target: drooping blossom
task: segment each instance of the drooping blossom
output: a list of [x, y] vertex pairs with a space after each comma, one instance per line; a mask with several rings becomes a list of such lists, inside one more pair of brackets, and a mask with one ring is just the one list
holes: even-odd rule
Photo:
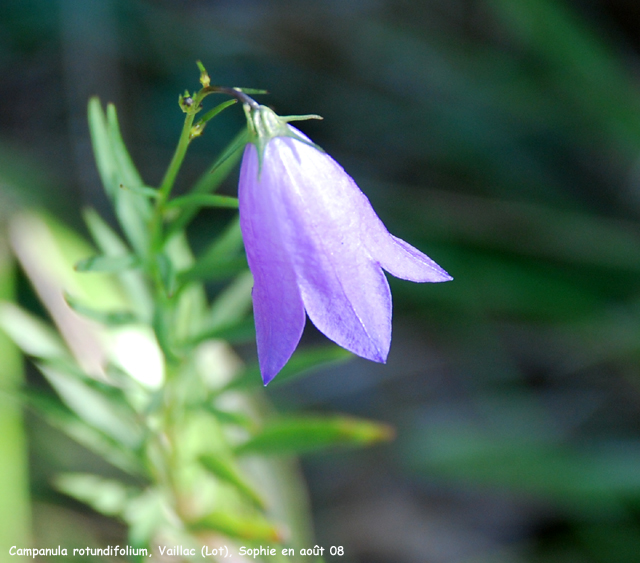
[[241, 167], [239, 186], [240, 222], [249, 265], [254, 278], [253, 301], [259, 363], [265, 385], [271, 381], [286, 363], [299, 343], [305, 323], [305, 313], [319, 330], [340, 346], [364, 358], [385, 363], [390, 348], [392, 304], [390, 290], [383, 269], [396, 277], [416, 282], [441, 282], [453, 279], [430, 258], [404, 241], [390, 234], [372, 208], [367, 198], [339, 164], [288, 123], [290, 118], [279, 117], [267, 107], [255, 105], [245, 107], [253, 140], [246, 146]]

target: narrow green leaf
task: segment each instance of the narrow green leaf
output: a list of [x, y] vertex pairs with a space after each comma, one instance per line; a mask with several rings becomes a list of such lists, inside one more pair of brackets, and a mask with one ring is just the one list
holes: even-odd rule
[[142, 199], [141, 196], [121, 190], [115, 193], [114, 207], [120, 224], [128, 240], [138, 255], [145, 256], [148, 246], [148, 232], [146, 227], [147, 221], [146, 217], [141, 216], [136, 208], [135, 199]]
[[[130, 249], [110, 226], [92, 209], [87, 209], [82, 213], [88, 228], [97, 245], [105, 256], [122, 256], [130, 253]], [[131, 306], [142, 320], [149, 322], [152, 317], [153, 305], [150, 293], [139, 270], [125, 270], [117, 274], [128, 297]]]
[[138, 255], [145, 255], [148, 245], [148, 234], [146, 226], [150, 215], [150, 207], [147, 198], [129, 191], [120, 189], [120, 185], [131, 187], [144, 185], [128, 154], [121, 136], [114, 105], [107, 106], [107, 117], [103, 112], [100, 101], [96, 98], [92, 98], [89, 103], [89, 122], [94, 152], [99, 171], [107, 194], [114, 203], [114, 207], [121, 226], [132, 246]]
[[[243, 150], [248, 140], [248, 132], [245, 128], [230, 142], [209, 170], [203, 174], [191, 190], [190, 194], [201, 194], [212, 193], [219, 187], [236, 165], [242, 156]], [[169, 226], [167, 238], [184, 229], [198, 211], [198, 206], [190, 206], [184, 208], [180, 214]]]
[[54, 397], [30, 390], [23, 394], [23, 399], [27, 405], [46, 420], [48, 424], [64, 433], [81, 445], [104, 459], [112, 465], [131, 475], [143, 475], [142, 462], [137, 458], [131, 449], [124, 448], [112, 439], [84, 422], [76, 414]]
[[62, 400], [77, 416], [88, 424], [109, 436], [127, 448], [137, 448], [142, 437], [139, 429], [136, 425], [130, 414], [103, 393], [91, 388], [84, 382], [78, 378], [70, 375], [62, 370], [49, 364], [38, 364], [39, 369], [59, 395]]
[[128, 504], [129, 499], [140, 494], [140, 490], [125, 485], [119, 481], [107, 479], [96, 475], [80, 473], [66, 473], [55, 478], [54, 485], [58, 490], [88, 505], [98, 512], [108, 516], [122, 516]]
[[73, 359], [63, 358], [51, 358], [35, 364], [40, 369], [49, 369], [59, 374], [63, 374], [73, 380], [78, 381], [107, 401], [126, 424], [133, 424], [136, 414], [126, 395], [126, 390], [131, 389], [135, 382], [130, 375], [117, 371], [117, 367], [110, 364], [105, 367], [108, 375], [105, 379], [97, 379], [88, 375], [83, 371]]
[[81, 315], [108, 326], [117, 326], [135, 323], [138, 319], [134, 313], [126, 310], [118, 311], [103, 311], [92, 308], [82, 304], [72, 296], [65, 294], [65, 299], [68, 305], [75, 311]]
[[100, 249], [108, 256], [119, 256], [131, 253], [130, 247], [128, 247], [122, 239], [107, 223], [93, 208], [85, 208], [83, 211], [83, 217], [91, 235]]
[[0, 302], [0, 327], [26, 355], [44, 359], [55, 358], [69, 358], [68, 350], [56, 331], [45, 322], [22, 309], [16, 305], [6, 302]]
[[214, 162], [207, 174], [199, 179], [193, 189], [193, 193], [211, 193], [216, 189], [224, 178], [239, 159], [249, 139], [248, 131], [244, 128], [233, 139]]
[[111, 256], [102, 255], [94, 256], [78, 261], [75, 266], [75, 270], [81, 272], [120, 272], [140, 266], [138, 258], [134, 255]]
[[130, 501], [124, 515], [124, 519], [129, 525], [128, 539], [132, 545], [142, 547], [149, 545], [159, 529], [165, 529], [174, 525], [174, 519], [172, 507], [168, 506], [166, 495], [163, 491], [153, 488], [147, 488], [142, 494]]
[[218, 262], [212, 262], [206, 265], [197, 262], [193, 268], [180, 273], [180, 279], [181, 283], [186, 283], [196, 281], [214, 281], [227, 279], [237, 275], [242, 272], [248, 270], [248, 264], [245, 255], [222, 259]]
[[122, 138], [115, 105], [110, 103], [108, 104], [106, 113], [107, 119], [108, 132], [110, 139], [113, 153], [117, 164], [117, 168], [123, 179], [123, 184], [128, 187], [141, 186], [144, 184], [140, 175], [133, 162]]
[[231, 99], [220, 104], [216, 106], [204, 114], [200, 119], [194, 126], [194, 128], [197, 132], [197, 134], [201, 134], [201, 133], [208, 121], [212, 119], [225, 109], [238, 102], [236, 99]]
[[207, 312], [207, 298], [204, 288], [201, 284], [183, 284], [177, 273], [181, 270], [189, 269], [194, 262], [194, 258], [185, 233], [182, 233], [170, 239], [164, 247], [163, 251], [171, 261], [174, 273], [177, 276], [172, 320], [173, 326], [172, 332], [176, 342], [182, 342], [196, 332], [201, 325]]
[[251, 431], [256, 431], [256, 423], [248, 415], [238, 412], [233, 412], [216, 408], [209, 404], [205, 404], [201, 407], [208, 412], [212, 413], [222, 424], [230, 424], [242, 427]]
[[[270, 383], [271, 387], [310, 373], [315, 370], [324, 368], [330, 365], [338, 364], [353, 358], [351, 353], [335, 345], [331, 344], [302, 350], [297, 350], [275, 379]], [[262, 385], [259, 365], [255, 363], [248, 366], [240, 377], [229, 383], [228, 388], [243, 388], [258, 387]]]
[[175, 360], [176, 358], [172, 347], [173, 343], [171, 338], [173, 325], [174, 321], [173, 316], [166, 308], [158, 306], [155, 310], [152, 323], [152, 327], [162, 351], [168, 360]]
[[148, 243], [148, 236], [147, 225], [151, 215], [151, 209], [147, 197], [131, 191], [137, 187], [141, 189], [145, 185], [131, 158], [123, 140], [118, 122], [116, 109], [113, 104], [108, 104], [106, 109], [108, 132], [116, 165], [116, 170], [119, 180], [118, 188], [122, 185], [126, 186], [128, 190], [117, 189], [115, 193], [115, 208], [122, 226], [138, 254], [143, 255]]
[[189, 528], [194, 531], [204, 531], [211, 530], [219, 532], [230, 537], [248, 541], [263, 542], [280, 542], [283, 538], [282, 532], [276, 527], [262, 518], [243, 518], [220, 511], [215, 511], [204, 518], [190, 525]]
[[[14, 399], [24, 381], [24, 373], [22, 356], [17, 346], [0, 329], [0, 461], [0, 491], [2, 491], [2, 508], [0, 512], [0, 545], [12, 545], [21, 541], [25, 546], [29, 541], [29, 529], [31, 506], [29, 497], [28, 460], [28, 451], [23, 414], [20, 403]], [[0, 300], [16, 298], [16, 265], [8, 250], [8, 245], [4, 233], [0, 233]]]
[[326, 417], [300, 417], [284, 419], [271, 423], [264, 428], [262, 432], [241, 445], [236, 450], [238, 454], [256, 453], [261, 454], [296, 454], [338, 446], [362, 447], [371, 445], [378, 442], [391, 440], [394, 436], [394, 430], [388, 425], [356, 418], [336, 416]]
[[113, 199], [118, 185], [116, 175], [117, 164], [113, 152], [105, 115], [102, 109], [101, 102], [96, 96], [90, 99], [88, 107], [88, 120], [94, 154], [97, 166], [103, 185], [108, 196]]
[[264, 502], [240, 474], [238, 469], [230, 458], [228, 459], [221, 455], [205, 455], [200, 458], [200, 462], [205, 468], [219, 479], [232, 485], [244, 496], [261, 509], [264, 509]]
[[210, 194], [190, 194], [183, 196], [177, 197], [173, 199], [167, 204], [166, 209], [173, 209], [187, 207], [209, 207], [238, 209], [238, 199], [233, 197]]
[[197, 60], [196, 63], [201, 74], [201, 83], [205, 88], [208, 84], [205, 85], [203, 82], [207, 82], [211, 79], [209, 78], [208, 77], [208, 73], [202, 62], [199, 60]]
[[155, 188], [150, 187], [146, 186], [127, 186], [123, 184], [120, 184], [119, 188], [147, 198], [153, 199], [157, 199], [159, 196], [159, 191]]
[[165, 253], [158, 253], [156, 258], [161, 279], [167, 295], [172, 296], [175, 292], [177, 285], [177, 277], [175, 269], [171, 260]]

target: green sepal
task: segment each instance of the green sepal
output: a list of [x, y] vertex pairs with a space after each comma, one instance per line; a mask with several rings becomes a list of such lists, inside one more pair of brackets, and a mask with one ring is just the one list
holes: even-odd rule
[[246, 102], [243, 107], [246, 115], [249, 133], [249, 142], [253, 143], [256, 147], [258, 152], [259, 170], [261, 170], [265, 149], [270, 140], [277, 137], [289, 137], [318, 150], [324, 152], [322, 148], [295, 132], [292, 128], [288, 126], [288, 122], [311, 119], [322, 119], [322, 117], [314, 114], [295, 116], [278, 116], [274, 111], [267, 107], [254, 102], [255, 106]]
[[236, 90], [246, 94], [255, 95], [260, 95], [269, 94], [269, 91], [264, 89], [249, 88], [243, 87], [234, 87], [234, 90]]
[[323, 120], [323, 117], [317, 114], [306, 114], [302, 115], [279, 116], [280, 119], [286, 122], [299, 121], [304, 121], [312, 119]]

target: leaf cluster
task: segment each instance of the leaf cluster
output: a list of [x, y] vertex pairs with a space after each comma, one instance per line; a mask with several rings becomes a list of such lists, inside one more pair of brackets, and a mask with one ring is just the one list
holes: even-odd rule
[[[385, 424], [335, 415], [290, 415], [284, 418], [275, 414], [262, 393], [257, 363], [244, 366], [229, 345], [255, 337], [250, 310], [252, 280], [243, 251], [238, 216], [231, 217], [222, 233], [198, 256], [193, 255], [184, 230], [201, 207], [237, 208], [237, 199], [214, 193], [240, 158], [247, 134], [242, 130], [187, 194], [170, 198], [171, 189], [195, 126], [201, 128], [232, 103], [226, 102], [207, 112], [198, 125], [191, 125], [197, 109], [187, 111], [186, 127], [161, 187], [147, 186], [136, 169], [122, 138], [115, 108], [92, 99], [89, 104], [89, 122], [98, 171], [119, 223], [116, 230], [90, 208], [83, 215], [95, 248], [52, 218], [31, 212], [15, 219], [11, 230], [15, 252], [50, 316], [51, 324], [9, 301], [0, 304], [0, 326], [33, 361], [49, 386], [43, 390], [23, 389], [20, 399], [51, 425], [105, 460], [116, 474], [65, 473], [55, 478], [54, 487], [100, 513], [128, 524], [130, 545], [146, 548], [159, 539], [190, 545], [209, 542], [218, 535], [251, 544], [268, 542], [303, 547], [310, 533], [303, 488], [290, 456], [335, 447], [359, 447], [390, 439], [393, 433]], [[297, 352], [279, 378], [285, 382], [330, 363], [345, 361], [351, 356], [333, 345]], [[221, 288], [210, 302], [203, 283], [213, 281]]]

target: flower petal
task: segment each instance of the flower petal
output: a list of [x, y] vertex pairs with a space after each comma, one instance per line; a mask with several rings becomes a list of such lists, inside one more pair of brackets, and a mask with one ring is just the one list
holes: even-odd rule
[[259, 363], [265, 385], [270, 382], [286, 363], [294, 351], [301, 337], [305, 322], [305, 312], [288, 250], [283, 243], [280, 218], [274, 207], [275, 190], [258, 177], [259, 169], [257, 150], [253, 144], [247, 144], [242, 163], [239, 185], [240, 222], [249, 265], [254, 278], [253, 302]]
[[[373, 209], [368, 199], [353, 180], [336, 161], [329, 156], [301, 143], [295, 143], [298, 152], [307, 157], [302, 165], [311, 182], [317, 182], [323, 184], [316, 187], [317, 195], [322, 197], [325, 212], [329, 212], [337, 223], [351, 223], [353, 218], [357, 218], [358, 229], [354, 224], [352, 232], [354, 236], [360, 236], [369, 255], [385, 270], [396, 277], [415, 282], [440, 282], [449, 281], [453, 279], [448, 273], [429, 257], [401, 239], [390, 234]], [[302, 138], [309, 140], [303, 133], [290, 126]]]
[[271, 140], [266, 149], [261, 181], [275, 191], [274, 206], [281, 206], [282, 226], [285, 244], [291, 256], [305, 308], [311, 320], [321, 332], [341, 346], [365, 358], [380, 362], [386, 361], [391, 339], [391, 297], [387, 281], [379, 265], [370, 257], [359, 236], [359, 223], [362, 218], [353, 200], [364, 197], [344, 170], [327, 155], [297, 140], [279, 137]]
[[383, 269], [387, 271], [395, 277], [415, 282], [440, 282], [451, 281], [453, 278], [433, 260], [403, 240], [391, 235], [377, 217], [380, 224], [378, 232], [370, 230], [367, 237], [367, 246], [373, 256]]

